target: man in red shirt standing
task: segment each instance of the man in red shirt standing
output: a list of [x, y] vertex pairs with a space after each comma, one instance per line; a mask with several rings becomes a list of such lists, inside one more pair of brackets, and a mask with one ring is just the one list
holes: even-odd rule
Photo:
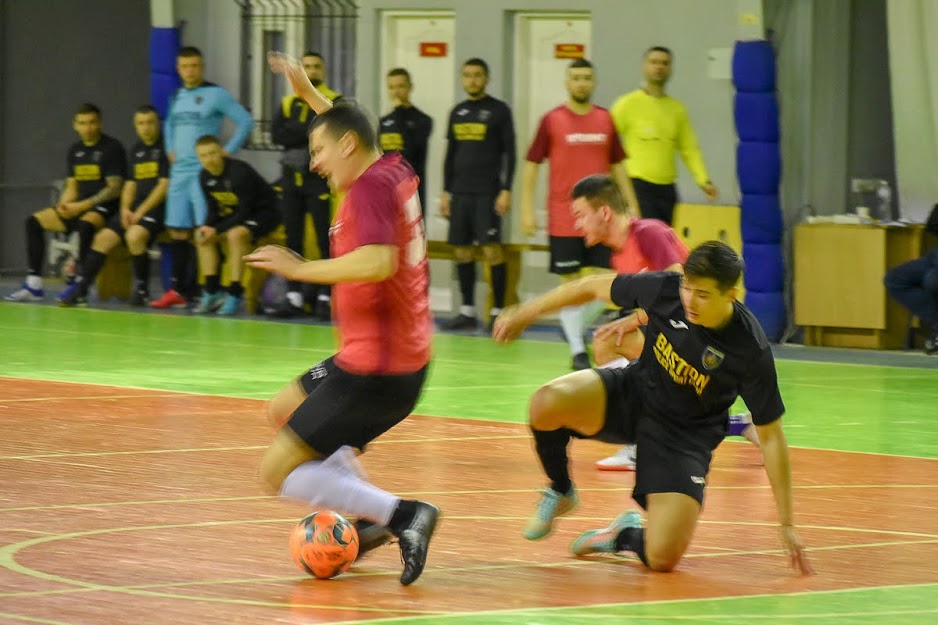
[[[631, 181], [624, 166], [626, 156], [608, 110], [590, 103], [595, 83], [592, 63], [584, 59], [572, 61], [567, 70], [566, 85], [569, 97], [565, 103], [551, 110], [542, 117], [535, 137], [528, 151], [522, 179], [521, 225], [525, 235], [534, 236], [536, 229], [534, 199], [539, 166], [545, 159], [550, 160], [548, 206], [548, 231], [550, 243], [550, 272], [559, 275], [562, 283], [581, 278], [589, 267], [608, 269], [610, 251], [604, 244], [587, 248], [570, 211], [570, 193], [577, 181], [590, 174], [611, 174], [620, 187], [633, 214], [638, 216], [638, 207]], [[572, 354], [572, 368], [576, 370], [590, 368], [583, 337], [584, 328], [604, 307], [602, 303], [591, 305], [567, 307], [559, 312], [561, 323]]]
[[404, 569], [399, 582], [408, 586], [420, 576], [425, 564], [428, 546], [440, 513], [429, 503], [398, 498], [367, 481], [351, 448], [360, 449], [410, 415], [419, 398], [430, 361], [432, 326], [428, 297], [429, 270], [416, 174], [399, 154], [381, 155], [374, 116], [355, 101], [346, 98], [334, 104], [313, 87], [298, 60], [275, 53], [270, 56], [271, 70], [285, 73], [298, 95], [317, 113], [309, 136], [311, 171], [328, 178], [330, 186], [346, 193], [330, 232], [333, 259], [308, 261], [281, 246], [264, 246], [246, 257], [247, 264], [297, 281], [334, 285], [333, 306], [340, 344], [338, 352], [289, 383], [269, 404], [270, 419], [282, 426], [261, 463], [263, 479], [283, 497], [357, 516], [361, 553], [385, 544], [393, 534], [399, 541]]
[[[576, 183], [570, 195], [572, 201], [571, 212], [587, 246], [605, 245], [613, 250], [610, 265], [617, 275], [642, 273], [648, 271], [671, 271], [683, 273], [683, 266], [689, 254], [688, 248], [667, 224], [657, 219], [637, 219], [628, 214], [623, 197], [616, 183], [607, 175], [590, 175]], [[605, 325], [598, 329], [594, 335], [593, 346], [594, 358], [601, 368], [623, 367], [641, 355], [646, 337], [636, 326], [635, 317], [648, 319], [644, 311], [637, 311], [632, 315]], [[635, 445], [626, 445], [618, 453], [597, 462], [597, 469], [602, 470], [635, 471]], [[749, 413], [729, 415], [728, 435], [743, 436], [758, 446], [758, 438]]]

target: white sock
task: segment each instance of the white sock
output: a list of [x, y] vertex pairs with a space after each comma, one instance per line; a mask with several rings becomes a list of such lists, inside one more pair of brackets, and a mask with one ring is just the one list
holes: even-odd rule
[[460, 315], [467, 317], [474, 318], [476, 314], [474, 306], [460, 305]]
[[583, 322], [585, 327], [589, 327], [604, 311], [606, 308], [606, 303], [599, 300], [594, 300], [583, 305]]
[[43, 287], [43, 280], [40, 276], [34, 275], [28, 275], [25, 282], [27, 287], [31, 289], [37, 290], [41, 290]]
[[629, 364], [630, 360], [624, 357], [620, 357], [604, 364], [598, 366], [598, 368], [602, 368], [606, 369], [611, 368], [624, 368]]
[[284, 481], [280, 493], [281, 497], [302, 501], [314, 507], [337, 510], [341, 513], [363, 518], [385, 526], [389, 523], [392, 516], [400, 501], [399, 498], [358, 477], [345, 463], [344, 459], [335, 459], [331, 457], [325, 461], [309, 461], [295, 468]]
[[586, 351], [583, 336], [583, 306], [562, 307], [559, 314], [561, 323], [563, 329], [572, 354], [577, 355]]
[[327, 303], [331, 302], [331, 296], [328, 294], [324, 293], [320, 293], [317, 298], [317, 301], [322, 302], [327, 302]]
[[286, 294], [287, 301], [293, 306], [297, 308], [302, 308], [303, 304], [303, 297], [301, 293], [296, 291], [291, 291]]

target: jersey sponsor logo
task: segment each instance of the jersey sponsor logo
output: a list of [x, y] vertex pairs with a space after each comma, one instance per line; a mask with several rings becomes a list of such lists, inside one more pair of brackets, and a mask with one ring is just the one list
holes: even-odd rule
[[671, 326], [676, 329], [684, 329], [684, 330], [688, 329], [687, 324], [683, 321], [677, 321], [669, 319]]
[[84, 156], [85, 152], [83, 151], [79, 151], [75, 153], [75, 157], [79, 158]]
[[702, 357], [702, 363], [705, 369], [710, 370], [717, 369], [723, 361], [725, 357], [725, 354], [710, 346], [707, 346]]
[[135, 155], [137, 158], [141, 158], [145, 155], [145, 151], [141, 150], [136, 152]]
[[312, 380], [318, 379], [326, 377], [328, 373], [323, 363], [319, 363], [311, 368], [308, 373], [308, 374]]
[[212, 197], [219, 203], [219, 217], [226, 217], [232, 214], [237, 209], [239, 202], [238, 196], [234, 193], [222, 191], [216, 191], [211, 193]]
[[403, 138], [400, 133], [388, 132], [382, 132], [380, 135], [380, 144], [383, 151], [403, 150], [404, 146]]
[[459, 110], [455, 112], [457, 116], [464, 116], [468, 114], [469, 113], [469, 109], [464, 108]]
[[216, 186], [217, 184], [217, 179], [211, 179], [206, 182], [207, 186]]
[[690, 364], [674, 350], [673, 346], [663, 333], [659, 332], [655, 340], [654, 353], [657, 361], [668, 373], [676, 384], [689, 386], [693, 387], [698, 396], [702, 395], [712, 376], [703, 374]]
[[453, 133], [457, 141], [484, 141], [486, 136], [487, 129], [487, 125], [483, 123], [478, 123], [469, 122], [465, 123], [453, 124]]
[[73, 169], [74, 178], [78, 181], [93, 181], [101, 179], [101, 171], [99, 165], [95, 164], [80, 164], [74, 166]]
[[133, 176], [135, 180], [151, 179], [158, 176], [159, 164], [156, 162], [149, 161], [145, 162], [135, 163]]
[[392, 119], [387, 119], [381, 123], [383, 124], [381, 125], [389, 127], [394, 125], [396, 120]]
[[608, 136], [604, 133], [570, 133], [565, 136], [567, 144], [606, 144]]

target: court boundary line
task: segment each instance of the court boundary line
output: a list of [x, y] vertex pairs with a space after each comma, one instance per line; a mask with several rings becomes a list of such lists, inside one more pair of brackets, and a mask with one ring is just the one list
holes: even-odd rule
[[[135, 390], [150, 391], [156, 393], [177, 393], [181, 395], [200, 396], [263, 402], [267, 400], [257, 398], [226, 394], [191, 391], [178, 391], [170, 389], [133, 386], [125, 386], [105, 383], [81, 382], [57, 379], [35, 378], [27, 378], [11, 376], [0, 376], [0, 381], [4, 380], [42, 382], [115, 388], [115, 389], [126, 388]], [[843, 453], [914, 459], [938, 462], [938, 457], [933, 457], [888, 453], [837, 449], [824, 447], [810, 447], [790, 445], [790, 449], [800, 449], [812, 451], [825, 451]], [[523, 423], [508, 421], [502, 421], [485, 417], [458, 417], [420, 413], [415, 413], [410, 417], [418, 417], [468, 422], [482, 422], [501, 425], [508, 425], [524, 427]]]

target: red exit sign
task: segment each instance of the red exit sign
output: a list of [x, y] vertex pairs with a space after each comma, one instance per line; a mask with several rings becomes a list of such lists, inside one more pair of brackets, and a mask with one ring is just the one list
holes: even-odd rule
[[585, 44], [569, 43], [562, 43], [560, 44], [555, 44], [555, 58], [562, 59], [580, 59], [585, 58]]
[[446, 42], [420, 42], [420, 57], [447, 57], [447, 50], [448, 46]]

